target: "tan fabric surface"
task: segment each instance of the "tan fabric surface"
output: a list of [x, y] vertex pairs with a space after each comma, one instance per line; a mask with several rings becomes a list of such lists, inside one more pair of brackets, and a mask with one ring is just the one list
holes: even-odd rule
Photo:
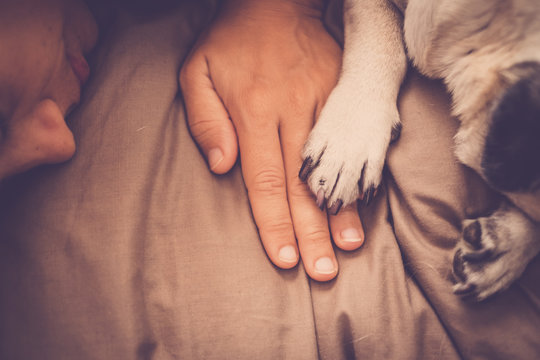
[[464, 217], [488, 213], [497, 202], [498, 196], [490, 191], [482, 182], [477, 175], [454, 160], [452, 137], [459, 125], [449, 117], [450, 109], [448, 97], [439, 83], [421, 78], [412, 73], [402, 91], [400, 106], [404, 128], [399, 143], [389, 151], [388, 163], [391, 174], [387, 178], [389, 186], [389, 204], [393, 216], [395, 233], [409, 274], [413, 276], [434, 309], [462, 357], [476, 359], [532, 359], [540, 356], [540, 262], [537, 258], [530, 266], [520, 281], [508, 291], [479, 304], [463, 302], [451, 293], [449, 285], [451, 277], [451, 264], [455, 242], [459, 235], [461, 221]]
[[0, 359], [344, 359], [348, 358], [385, 359], [531, 359], [540, 353], [540, 267], [536, 260], [518, 285], [485, 304], [469, 305], [451, 295], [450, 261], [461, 218], [467, 213], [486, 210], [493, 197], [475, 176], [454, 162], [451, 149], [456, 123], [449, 119], [447, 97], [439, 84], [411, 75], [399, 101], [404, 123], [402, 137], [389, 156], [386, 183], [371, 206], [362, 210], [367, 239], [363, 249], [352, 253], [337, 252], [341, 271], [336, 280], [325, 284], [308, 281], [301, 266], [284, 272], [271, 266], [259, 241], [238, 167], [226, 176], [211, 176], [186, 128], [181, 99], [177, 94], [177, 71], [208, 10], [190, 4], [162, 17], [142, 20], [123, 13], [99, 48], [94, 73], [81, 106], [71, 119], [78, 146], [78, 154], [68, 164], [44, 168], [19, 177], [6, 184], [0, 205]]
[[72, 119], [79, 152], [70, 164], [27, 175], [19, 198], [2, 226], [5, 235], [1, 249], [2, 310], [2, 359], [115, 359], [222, 358], [314, 358], [317, 354], [308, 282], [301, 270], [279, 273], [268, 261], [257, 236], [238, 169], [223, 178], [210, 175], [186, 128], [181, 101], [177, 94], [177, 75], [180, 63], [194, 37], [194, 27], [189, 23], [198, 17], [184, 8], [156, 22], [139, 22], [130, 16], [121, 17], [99, 54], [96, 70], [83, 105]]

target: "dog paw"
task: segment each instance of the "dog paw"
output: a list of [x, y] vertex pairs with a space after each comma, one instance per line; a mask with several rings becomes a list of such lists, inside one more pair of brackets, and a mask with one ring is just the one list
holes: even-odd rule
[[369, 204], [375, 194], [380, 182], [387, 149], [391, 139], [399, 137], [400, 125], [396, 105], [387, 102], [352, 99], [350, 94], [355, 92], [336, 87], [330, 96], [318, 120], [307, 141], [302, 154], [303, 162], [299, 175], [300, 179], [306, 182], [316, 197], [318, 206], [322, 209], [327, 206], [331, 214], [337, 214], [341, 207], [353, 203], [360, 197], [365, 204]]
[[463, 221], [462, 235], [453, 259], [453, 271], [456, 282], [452, 291], [457, 295], [477, 301], [481, 301], [496, 293], [509, 287], [524, 271], [529, 262], [540, 250], [537, 226], [518, 213], [519, 221], [510, 222], [514, 216], [499, 212], [489, 217]]

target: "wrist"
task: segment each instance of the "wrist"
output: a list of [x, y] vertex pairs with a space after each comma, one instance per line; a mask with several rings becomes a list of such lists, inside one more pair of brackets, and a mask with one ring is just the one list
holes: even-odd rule
[[326, 4], [328, 0], [223, 0], [222, 11], [233, 13], [246, 13], [271, 16], [303, 16], [322, 17]]

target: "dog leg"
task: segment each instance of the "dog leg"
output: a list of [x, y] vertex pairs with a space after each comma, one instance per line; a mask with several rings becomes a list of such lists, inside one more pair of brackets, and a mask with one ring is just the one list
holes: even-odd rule
[[407, 68], [407, 62], [403, 43], [401, 14], [393, 4], [386, 0], [346, 0], [344, 6], [345, 39], [342, 72], [337, 85], [330, 95], [304, 148], [302, 155], [304, 161], [299, 175], [317, 196], [318, 205], [322, 208], [326, 202], [332, 213], [337, 213], [342, 205], [350, 204], [362, 196], [365, 203], [369, 202], [380, 182], [387, 149], [392, 136], [398, 133], [400, 126], [399, 116], [396, 103], [399, 90]]
[[506, 289], [523, 273], [527, 265], [540, 251], [540, 224], [533, 221], [509, 202], [505, 202], [501, 207], [490, 216], [464, 221], [462, 235], [455, 254], [453, 264], [453, 271], [457, 282], [454, 286], [454, 292], [459, 295], [480, 301], [499, 291]]

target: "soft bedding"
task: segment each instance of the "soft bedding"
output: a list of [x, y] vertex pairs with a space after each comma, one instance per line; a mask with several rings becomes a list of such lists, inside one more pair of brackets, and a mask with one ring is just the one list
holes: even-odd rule
[[488, 212], [497, 199], [475, 174], [457, 163], [452, 154], [452, 137], [458, 124], [450, 117], [449, 98], [440, 82], [425, 79], [411, 69], [400, 96], [399, 107], [404, 127], [399, 141], [389, 151], [383, 186], [370, 206], [361, 210], [367, 240], [362, 248], [349, 254], [336, 249], [341, 271], [336, 279], [325, 284], [309, 280], [301, 265], [291, 270], [278, 270], [266, 257], [253, 222], [239, 166], [225, 176], [212, 175], [187, 130], [182, 100], [178, 93], [177, 74], [182, 61], [201, 28], [210, 18], [213, 6], [198, 2], [187, 2], [161, 15], [120, 12], [106, 32], [93, 61], [94, 71], [81, 105], [69, 120], [79, 148], [72, 161], [58, 166], [43, 167], [3, 183], [0, 216], [0, 359], [488, 359], [534, 359], [540, 357], [540, 262], [536, 258], [513, 288], [480, 304], [464, 302], [451, 293], [451, 261], [462, 218], [468, 215]]

